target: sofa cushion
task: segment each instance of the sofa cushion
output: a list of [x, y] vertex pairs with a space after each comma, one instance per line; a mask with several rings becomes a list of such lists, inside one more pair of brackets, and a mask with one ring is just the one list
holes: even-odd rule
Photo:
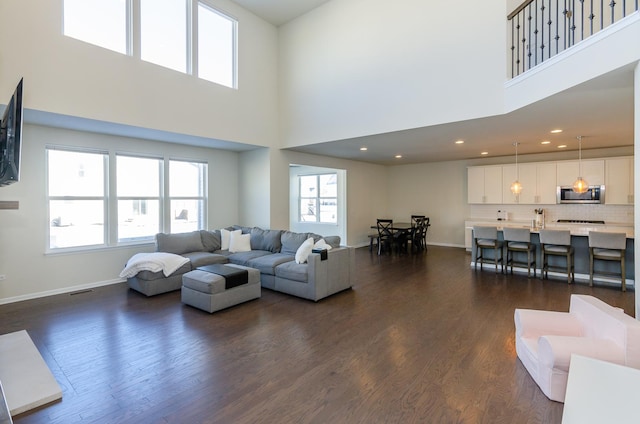
[[337, 248], [341, 246], [340, 245], [341, 241], [340, 236], [326, 236], [328, 237], [324, 237], [325, 242], [333, 248]]
[[244, 226], [238, 225], [234, 225], [232, 226], [233, 230], [241, 230], [241, 233], [244, 234], [250, 234], [253, 228], [253, 227]]
[[229, 254], [228, 258], [231, 263], [245, 266], [249, 266], [248, 263], [250, 260], [267, 255], [271, 255], [272, 253], [268, 251], [258, 250], [252, 250], [252, 251], [233, 253]]
[[223, 255], [207, 252], [189, 252], [182, 255], [190, 259], [192, 268], [194, 269], [198, 267], [207, 265], [216, 264], [222, 264], [230, 262], [227, 257]]
[[251, 230], [251, 250], [266, 250], [275, 253], [279, 253], [281, 249], [281, 238], [282, 230], [266, 230], [256, 227]]
[[289, 231], [283, 231], [281, 237], [281, 241], [282, 245], [281, 249], [281, 253], [290, 255], [294, 257], [300, 245], [309, 237], [306, 233], [297, 233]]
[[177, 254], [179, 255], [188, 252], [203, 251], [204, 247], [201, 240], [200, 231], [192, 231], [194, 232], [172, 234], [160, 233], [156, 234], [156, 250], [159, 252], [165, 252]]
[[287, 255], [280, 253], [276, 253], [268, 255], [249, 260], [247, 266], [258, 269], [261, 274], [271, 275], [275, 275], [275, 269], [278, 265], [295, 260], [293, 256]]
[[299, 264], [294, 261], [290, 261], [277, 266], [275, 269], [275, 273], [276, 277], [284, 278], [287, 279], [306, 283], [308, 280], [308, 264]]
[[236, 232], [231, 232], [230, 237], [229, 250], [231, 253], [244, 252], [251, 251], [250, 234], [240, 234]]
[[200, 233], [203, 246], [206, 251], [211, 252], [221, 249], [221, 234], [219, 230], [207, 231], [209, 230], [201, 230]]

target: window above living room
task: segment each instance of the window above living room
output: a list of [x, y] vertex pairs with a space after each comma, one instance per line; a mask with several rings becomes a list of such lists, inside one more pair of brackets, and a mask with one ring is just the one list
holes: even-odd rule
[[82, 41], [203, 79], [231, 88], [237, 88], [237, 20], [210, 5], [205, 0], [64, 0], [63, 9], [63, 34]]

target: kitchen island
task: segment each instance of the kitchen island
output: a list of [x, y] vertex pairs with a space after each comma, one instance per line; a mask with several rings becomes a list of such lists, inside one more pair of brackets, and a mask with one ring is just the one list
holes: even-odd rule
[[[571, 243], [575, 251], [575, 280], [589, 282], [589, 258], [588, 235], [590, 231], [613, 232], [621, 232], [626, 234], [627, 239], [625, 259], [627, 286], [634, 286], [634, 228], [628, 224], [618, 224], [614, 223], [602, 224], [568, 223], [560, 223], [553, 222], [545, 224], [545, 229], [556, 230], [569, 230], [571, 234]], [[471, 266], [475, 265], [473, 261], [475, 257], [475, 247], [473, 243], [473, 226], [496, 226], [498, 230], [498, 236], [501, 240], [503, 227], [518, 228], [529, 228], [531, 232], [531, 240], [536, 246], [536, 261], [537, 273], [541, 267], [541, 252], [538, 228], [531, 228], [530, 222], [518, 221], [467, 220], [465, 224], [465, 242], [467, 249], [472, 252]], [[620, 287], [620, 281], [614, 276], [609, 278], [596, 275], [593, 283]], [[619, 265], [615, 263], [604, 263], [599, 260], [596, 264], [596, 270], [615, 271], [619, 272]], [[562, 263], [561, 258], [550, 257], [549, 261], [552, 266]], [[551, 278], [567, 278], [562, 274], [549, 272]], [[513, 271], [526, 272], [526, 268], [522, 269], [515, 267]]]

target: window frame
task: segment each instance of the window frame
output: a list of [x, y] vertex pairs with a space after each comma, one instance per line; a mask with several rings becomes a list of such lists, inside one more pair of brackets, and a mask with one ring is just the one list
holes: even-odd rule
[[[338, 201], [338, 187], [336, 186], [336, 196], [328, 197], [320, 195], [320, 179], [322, 176], [333, 175], [336, 180], [336, 184], [338, 180], [338, 172], [322, 172], [324, 173], [302, 174], [297, 175], [298, 181], [298, 222], [306, 224], [327, 224], [334, 225], [338, 223], [338, 216], [339, 212]], [[335, 200], [336, 206], [336, 218], [334, 222], [322, 221], [321, 218], [321, 201], [324, 199], [331, 199]], [[315, 200], [316, 206], [316, 221], [306, 221], [302, 219], [302, 201], [306, 199]], [[302, 196], [302, 177], [315, 177], [317, 190], [316, 196]]]
[[[136, 245], [150, 244], [155, 242], [155, 236], [136, 237], [119, 240], [119, 228], [118, 205], [119, 200], [151, 198], [135, 196], [118, 196], [117, 189], [118, 180], [117, 169], [117, 157], [122, 156], [146, 159], [155, 159], [159, 161], [158, 183], [159, 187], [159, 232], [171, 233], [171, 199], [195, 199], [201, 201], [202, 209], [198, 221], [199, 229], [206, 229], [208, 225], [209, 187], [209, 164], [208, 160], [196, 159], [185, 157], [178, 158], [167, 156], [148, 155], [123, 151], [112, 151], [105, 149], [56, 145], [45, 145], [45, 211], [47, 221], [45, 235], [45, 254], [61, 254], [71, 252], [92, 251]], [[65, 247], [51, 247], [51, 201], [66, 200], [86, 200], [102, 199], [104, 215], [103, 243]], [[79, 196], [59, 195], [53, 196], [49, 194], [50, 165], [49, 154], [51, 150], [79, 153], [100, 154], [103, 158], [103, 196]], [[170, 197], [169, 189], [170, 185], [170, 165], [172, 161], [186, 162], [199, 164], [202, 168], [200, 177], [202, 182], [202, 189], [200, 196], [178, 196]]]

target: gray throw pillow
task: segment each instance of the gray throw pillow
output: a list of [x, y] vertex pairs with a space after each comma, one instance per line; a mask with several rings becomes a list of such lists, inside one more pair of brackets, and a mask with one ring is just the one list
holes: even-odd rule
[[337, 248], [340, 247], [340, 243], [341, 241], [340, 236], [326, 236], [328, 237], [324, 237], [325, 242], [333, 248]]
[[205, 250], [209, 252], [213, 252], [221, 249], [221, 234], [219, 230], [208, 231], [206, 230], [201, 230], [201, 239]]
[[282, 245], [281, 249], [281, 253], [289, 255], [294, 256], [300, 246], [308, 237], [306, 233], [298, 233], [287, 231], [283, 231], [281, 237], [281, 241]]
[[160, 233], [156, 235], [156, 250], [159, 252], [164, 252], [178, 254], [193, 252], [204, 251], [204, 247], [201, 240], [200, 231], [192, 231], [194, 232], [171, 234]]
[[244, 234], [250, 234], [252, 230], [252, 227], [243, 226], [239, 225], [233, 225], [231, 229], [236, 230], [240, 229], [243, 235]]
[[252, 250], [263, 250], [275, 253], [279, 253], [281, 249], [281, 230], [264, 230], [255, 226], [251, 231], [250, 241]]

